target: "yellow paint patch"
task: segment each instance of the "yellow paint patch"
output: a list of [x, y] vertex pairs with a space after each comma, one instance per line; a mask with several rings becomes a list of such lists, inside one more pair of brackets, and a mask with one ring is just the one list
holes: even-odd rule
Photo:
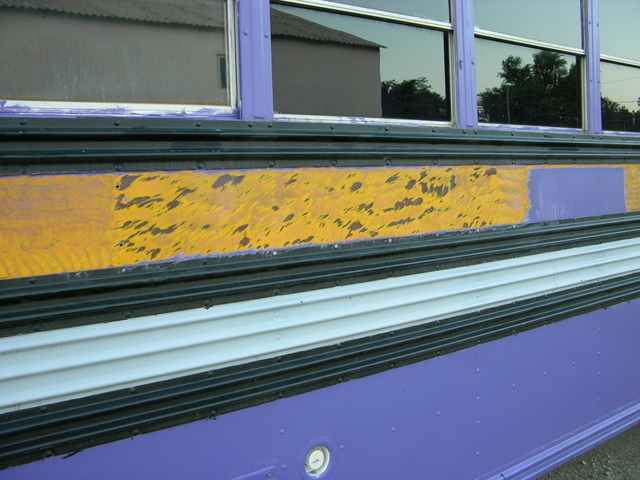
[[627, 211], [640, 211], [640, 165], [624, 165], [625, 177], [625, 194]]
[[6, 177], [0, 179], [0, 278], [24, 277], [71, 271], [79, 271], [110, 266], [112, 261], [111, 253], [118, 234], [113, 229], [113, 186], [116, 175], [67, 175], [63, 176], [24, 177]]
[[516, 223], [524, 221], [528, 208], [526, 184], [530, 167], [461, 166], [453, 167], [338, 169], [253, 170], [226, 172], [197, 172], [9, 177], [0, 179], [0, 279], [97, 269], [184, 257], [204, 256], [314, 244], [322, 244]]

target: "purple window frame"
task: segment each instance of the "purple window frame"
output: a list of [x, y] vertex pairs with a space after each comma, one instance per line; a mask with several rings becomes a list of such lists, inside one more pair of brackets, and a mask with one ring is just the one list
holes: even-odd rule
[[[236, 52], [230, 51], [229, 55], [236, 54], [238, 100], [235, 112], [210, 116], [215, 119], [251, 121], [274, 121], [272, 82], [270, 18], [270, 0], [229, 0], [235, 3]], [[460, 128], [478, 128], [477, 101], [475, 66], [474, 0], [449, 0], [451, 11], [453, 68], [451, 81], [454, 92], [452, 126]], [[599, 0], [582, 0], [584, 49], [583, 64], [583, 99], [584, 130], [529, 126], [482, 126], [483, 129], [506, 130], [514, 129], [539, 131], [544, 130], [580, 132], [597, 135], [602, 134], [600, 91]], [[27, 110], [0, 108], [0, 116], [17, 116], [34, 115]], [[126, 112], [103, 110], [101, 115], [126, 115]], [[59, 116], [53, 111], [37, 115], [52, 117]], [[177, 112], [166, 117], [184, 117], [184, 113]], [[634, 132], [624, 132], [623, 135], [634, 135]], [[326, 120], [318, 119], [318, 124]]]

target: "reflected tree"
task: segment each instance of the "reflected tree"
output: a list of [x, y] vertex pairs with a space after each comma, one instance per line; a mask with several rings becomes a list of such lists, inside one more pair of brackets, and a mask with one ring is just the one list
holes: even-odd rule
[[557, 52], [541, 51], [533, 55], [533, 64], [524, 64], [522, 57], [510, 56], [502, 61], [502, 70], [498, 75], [502, 80], [501, 85], [481, 92], [479, 96], [486, 120], [495, 123], [504, 123], [547, 126], [580, 127], [579, 77], [576, 63], [567, 68], [567, 59]]
[[603, 129], [607, 130], [626, 131], [640, 131], [640, 115], [638, 111], [632, 112], [624, 106], [623, 106], [607, 97], [601, 97], [602, 113], [602, 121]]
[[386, 118], [395, 118], [425, 120], [449, 120], [449, 104], [447, 99], [433, 90], [424, 76], [416, 79], [405, 80], [400, 82], [392, 80], [382, 82], [381, 89], [382, 115]]

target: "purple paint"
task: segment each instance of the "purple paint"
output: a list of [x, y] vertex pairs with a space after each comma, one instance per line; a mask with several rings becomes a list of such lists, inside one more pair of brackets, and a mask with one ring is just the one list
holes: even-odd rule
[[457, 74], [456, 91], [456, 100], [457, 122], [459, 127], [474, 128], [478, 126], [476, 81], [475, 70], [475, 43], [473, 19], [473, 2], [466, 0], [455, 0], [453, 4], [453, 29], [458, 34], [454, 36], [454, 63]]
[[255, 120], [268, 121], [273, 119], [273, 104], [271, 58], [270, 9], [269, 0], [238, 0], [237, 5], [237, 27], [239, 70], [239, 85], [241, 104], [241, 120]]
[[636, 300], [437, 358], [272, 403], [122, 441], [90, 449], [67, 459], [55, 458], [3, 471], [2, 480], [58, 480], [131, 478], [252, 479], [272, 473], [278, 480], [310, 478], [303, 471], [305, 455], [314, 445], [325, 445], [331, 450], [332, 468], [321, 478], [342, 479], [367, 478], [436, 478], [469, 479], [505, 473], [508, 479], [523, 471], [512, 465], [514, 461], [523, 468], [541, 456], [547, 459], [561, 441], [592, 445], [596, 440], [580, 436], [580, 432], [628, 413], [626, 427], [640, 420], [640, 377], [636, 367], [640, 362], [640, 301]]
[[584, 7], [584, 13], [586, 17], [584, 32], [585, 60], [586, 75], [587, 79], [586, 86], [586, 127], [588, 132], [597, 134], [602, 133], [602, 113], [601, 106], [600, 63], [600, 54], [599, 13], [599, 2], [591, 1], [587, 1]]
[[[101, 117], [170, 118], [215, 119], [237, 120], [237, 114], [227, 112], [228, 109], [213, 107], [206, 107], [191, 111], [177, 110], [157, 111], [153, 112], [117, 107], [110, 107], [113, 103], [106, 104], [104, 108], [76, 107], [55, 107], [37, 108], [26, 105], [14, 105], [7, 107], [5, 101], [0, 103], [0, 117], [21, 117], [60, 118]], [[145, 106], [153, 108], [153, 104], [145, 104]], [[86, 104], [95, 106], [95, 102]], [[163, 104], [158, 104], [159, 108]]]
[[624, 171], [623, 167], [572, 167], [570, 168], [543, 168], [531, 170], [529, 180], [529, 190], [530, 208], [527, 220], [531, 222], [551, 221], [556, 220], [622, 213], [626, 212], [625, 194]]

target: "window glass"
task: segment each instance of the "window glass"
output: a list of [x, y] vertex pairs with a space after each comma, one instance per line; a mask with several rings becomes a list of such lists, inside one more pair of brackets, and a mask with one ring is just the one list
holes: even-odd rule
[[629, 131], [640, 131], [640, 114], [639, 110], [640, 100], [640, 68], [624, 66], [601, 62], [602, 121], [604, 130]]
[[337, 0], [341, 3], [370, 8], [434, 20], [445, 22], [449, 22], [449, 7], [448, 0], [396, 0], [392, 1], [386, 0]]
[[568, 127], [580, 127], [580, 77], [576, 57], [555, 52], [516, 46], [485, 40], [476, 40], [476, 57], [479, 115], [479, 121], [492, 123]]
[[637, 48], [640, 43], [640, 30], [638, 27], [638, 20], [640, 17], [640, 2], [637, 0], [604, 0], [600, 2], [600, 25], [601, 53], [614, 56], [626, 58], [633, 60], [640, 61], [640, 49]]
[[0, 71], [3, 99], [188, 104], [229, 105], [225, 0], [15, 0], [5, 0], [0, 3], [0, 64], [4, 66]]
[[517, 36], [529, 38], [540, 41], [578, 48], [582, 47], [581, 20], [581, 9], [580, 0], [475, 0], [474, 6], [475, 26], [479, 28]]
[[426, 29], [343, 15], [291, 7], [273, 6], [271, 12], [274, 107], [277, 113], [429, 120], [450, 120], [450, 105], [445, 68], [446, 34]]

